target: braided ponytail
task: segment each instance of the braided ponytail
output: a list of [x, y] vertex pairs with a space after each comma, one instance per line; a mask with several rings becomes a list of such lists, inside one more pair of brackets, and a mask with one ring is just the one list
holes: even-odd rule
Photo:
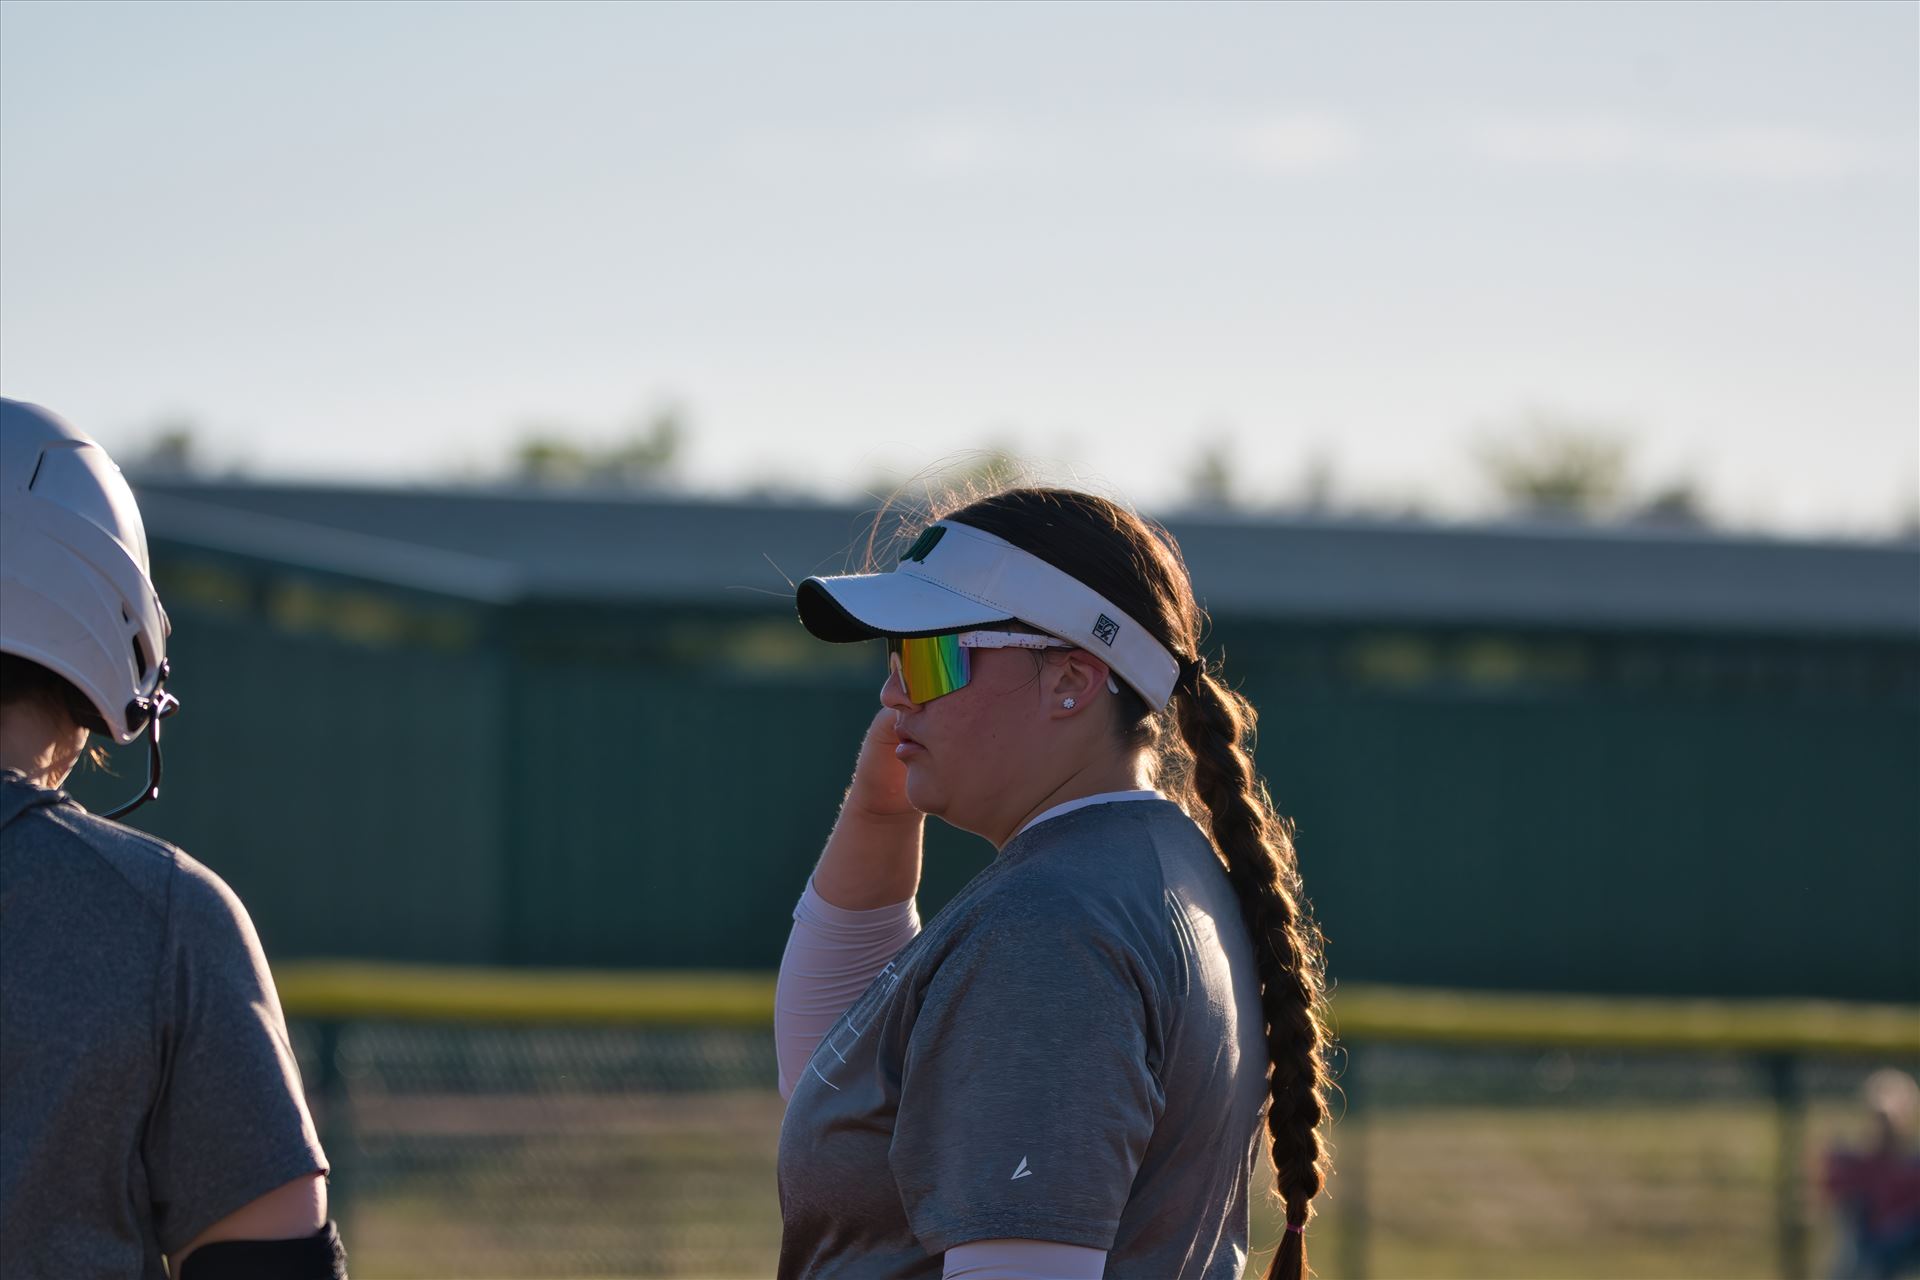
[[[1330, 1164], [1319, 1130], [1328, 1113], [1322, 939], [1302, 891], [1290, 825], [1277, 814], [1251, 759], [1257, 712], [1246, 699], [1226, 686], [1198, 660], [1190, 660], [1168, 712], [1156, 712], [1129, 688], [1114, 699], [1123, 745], [1155, 758], [1157, 785], [1198, 819], [1203, 815], [1242, 911], [1255, 951], [1270, 1067], [1267, 1121], [1277, 1185], [1288, 1223], [1266, 1280], [1308, 1280], [1304, 1232]], [[1022, 488], [978, 499], [949, 514], [955, 520], [1004, 538], [1092, 587], [1120, 607], [1178, 656], [1197, 653], [1205, 621], [1172, 537], [1105, 499], [1071, 490]]]
[[1211, 837], [1224, 863], [1255, 947], [1271, 1068], [1271, 1099], [1267, 1119], [1278, 1189], [1285, 1206], [1287, 1225], [1266, 1280], [1307, 1280], [1304, 1230], [1313, 1213], [1312, 1201], [1323, 1188], [1328, 1161], [1319, 1128], [1327, 1116], [1326, 1030], [1321, 1019], [1324, 991], [1321, 937], [1305, 906], [1289, 824], [1277, 815], [1249, 756], [1257, 717], [1252, 705], [1201, 667], [1174, 699], [1180, 734], [1192, 758], [1190, 788], [1208, 815]]

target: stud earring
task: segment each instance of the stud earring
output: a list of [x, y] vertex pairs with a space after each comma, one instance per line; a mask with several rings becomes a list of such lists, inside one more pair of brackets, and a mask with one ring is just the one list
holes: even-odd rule
[[1064, 709], [1073, 709], [1076, 705], [1076, 701], [1073, 697], [1068, 697], [1063, 700], [1062, 705]]

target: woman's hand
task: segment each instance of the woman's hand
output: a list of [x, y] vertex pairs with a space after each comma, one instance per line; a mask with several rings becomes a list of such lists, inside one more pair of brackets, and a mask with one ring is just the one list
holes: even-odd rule
[[900, 740], [895, 730], [896, 713], [884, 707], [870, 723], [862, 742], [845, 802], [846, 806], [880, 819], [900, 819], [915, 814], [906, 792], [907, 767], [894, 755]]
[[854, 911], [895, 905], [915, 897], [920, 877], [924, 816], [910, 805], [906, 792], [906, 768], [893, 754], [899, 740], [894, 730], [895, 711], [882, 709], [870, 724], [861, 744], [851, 785], [812, 879], [816, 892], [830, 904]]

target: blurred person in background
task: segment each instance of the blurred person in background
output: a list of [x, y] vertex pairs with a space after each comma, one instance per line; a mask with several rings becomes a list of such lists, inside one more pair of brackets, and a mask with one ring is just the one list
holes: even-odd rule
[[274, 984], [247, 911], [219, 877], [171, 845], [87, 811], [59, 790], [97, 732], [123, 745], [147, 737], [149, 784], [118, 816], [158, 794], [159, 720], [179, 704], [166, 692], [168, 621], [152, 584], [143, 525], [131, 489], [101, 446], [44, 408], [0, 399], [0, 1268], [10, 1280], [113, 1276], [154, 1280], [343, 1280], [345, 1255], [327, 1212], [326, 1158], [315, 1135]]
[[[838, 819], [796, 911], [775, 1005], [783, 1094], [789, 1098], [779, 1154], [783, 1277], [1239, 1277], [1244, 1270], [1265, 1118], [1287, 1224], [1269, 1276], [1304, 1280], [1305, 1230], [1328, 1167], [1320, 1136], [1327, 1084], [1320, 939], [1302, 894], [1288, 825], [1273, 810], [1250, 756], [1255, 711], [1199, 656], [1204, 619], [1172, 538], [1107, 500], [1070, 490], [1016, 489], [971, 503], [926, 528], [891, 573], [807, 579], [796, 601], [803, 624], [825, 641], [888, 640], [891, 666]], [[994, 842], [998, 857], [921, 931], [915, 907], [926, 813]]]
[[1906, 1072], [1889, 1068], [1874, 1072], [1863, 1084], [1862, 1095], [1872, 1125], [1869, 1145], [1863, 1150], [1837, 1148], [1827, 1153], [1822, 1183], [1840, 1219], [1835, 1280], [1887, 1280], [1892, 1277], [1920, 1275], [1920, 1145], [1916, 1145], [1916, 1120], [1920, 1120], [1920, 1088]]

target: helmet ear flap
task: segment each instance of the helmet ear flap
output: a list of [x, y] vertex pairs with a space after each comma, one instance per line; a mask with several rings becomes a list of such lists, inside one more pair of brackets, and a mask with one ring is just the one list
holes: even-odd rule
[[126, 704], [124, 715], [129, 734], [135, 738], [145, 732], [154, 720], [167, 718], [179, 708], [179, 699], [164, 688], [170, 676], [170, 660], [162, 659], [152, 693], [137, 696]]

